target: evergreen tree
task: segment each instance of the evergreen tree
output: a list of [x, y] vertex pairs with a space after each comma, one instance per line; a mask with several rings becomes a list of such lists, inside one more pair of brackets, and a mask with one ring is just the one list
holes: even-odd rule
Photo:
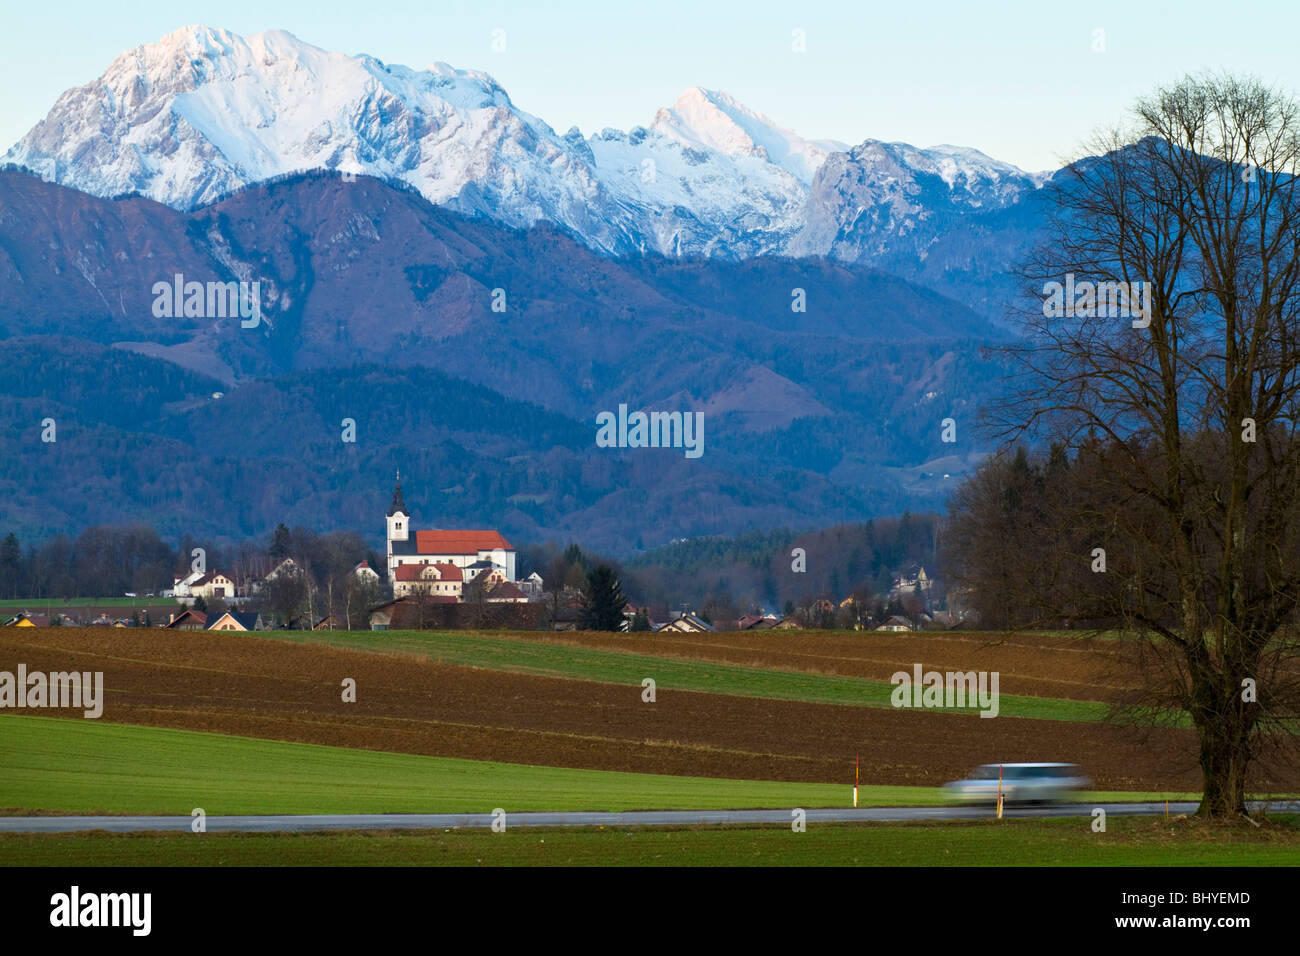
[[601, 631], [617, 631], [621, 629], [624, 610], [628, 602], [621, 589], [621, 584], [615, 572], [609, 565], [601, 564], [593, 569], [588, 576], [586, 595], [583, 608], [583, 625], [585, 629]]
[[564, 553], [564, 559], [567, 564], [580, 566], [585, 573], [588, 569], [588, 563], [587, 559], [579, 545], [575, 543], [571, 543], [566, 549]]
[[290, 531], [284, 523], [280, 523], [274, 531], [269, 551], [270, 557], [278, 562], [290, 556], [292, 548]]
[[11, 598], [18, 597], [22, 567], [22, 554], [20, 545], [16, 536], [11, 531], [0, 545], [0, 592]]

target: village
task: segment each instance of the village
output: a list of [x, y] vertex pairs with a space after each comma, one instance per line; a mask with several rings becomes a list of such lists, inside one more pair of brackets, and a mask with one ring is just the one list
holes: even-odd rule
[[[31, 627], [73, 626], [225, 631], [302, 630], [394, 630], [440, 628], [489, 628], [577, 630], [592, 626], [585, 612], [589, 594], [569, 578], [550, 587], [536, 570], [520, 576], [518, 551], [499, 531], [491, 529], [416, 529], [402, 493], [399, 473], [385, 517], [385, 552], [381, 559], [359, 560], [342, 580], [333, 579], [322, 589], [301, 559], [285, 554], [263, 564], [239, 562], [240, 568], [206, 567], [202, 557], [173, 574], [171, 587], [155, 592], [129, 592], [111, 602], [46, 600], [21, 609], [11, 607], [0, 613], [0, 626]], [[734, 618], [711, 616], [686, 603], [655, 613], [649, 605], [624, 602], [619, 630], [630, 632], [688, 632], [787, 630], [836, 628], [890, 632], [960, 628], [965, 616], [936, 607], [934, 581], [921, 564], [912, 564], [894, 575], [888, 595], [876, 598], [856, 592], [838, 600], [825, 596], [777, 609], [755, 608]]]

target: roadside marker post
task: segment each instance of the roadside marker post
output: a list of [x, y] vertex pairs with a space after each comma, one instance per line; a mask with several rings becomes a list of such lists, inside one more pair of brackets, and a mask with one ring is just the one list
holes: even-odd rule
[[999, 768], [999, 775], [996, 814], [998, 820], [1003, 819], [1003, 814], [1004, 798], [1002, 781], [1003, 775], [1003, 767], [1000, 763]]
[[855, 755], [855, 784], [853, 790], [853, 805], [856, 809], [858, 805], [858, 794], [860, 774], [860, 758]]

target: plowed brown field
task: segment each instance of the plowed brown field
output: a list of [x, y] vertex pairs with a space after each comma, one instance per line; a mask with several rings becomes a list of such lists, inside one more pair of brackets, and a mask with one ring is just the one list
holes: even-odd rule
[[1135, 687], [1130, 645], [1115, 640], [1037, 635], [965, 634], [937, 632], [900, 633], [880, 632], [855, 633], [769, 630], [682, 634], [662, 632], [651, 635], [578, 632], [545, 635], [542, 639], [555, 643], [820, 674], [857, 677], [886, 681], [898, 670], [911, 671], [914, 663], [922, 663], [926, 670], [973, 670], [999, 671], [1001, 693], [1082, 700], [1112, 701]]
[[[855, 755], [862, 755], [863, 783], [936, 785], [987, 761], [1066, 760], [1080, 763], [1101, 789], [1180, 790], [1196, 788], [1194, 738], [1184, 731], [1140, 732], [1129, 727], [825, 705], [684, 692], [660, 685], [656, 704], [642, 703], [640, 688], [443, 665], [413, 656], [353, 651], [233, 634], [54, 628], [0, 631], [0, 670], [89, 670], [105, 672], [104, 720], [370, 749], [556, 766], [755, 779], [842, 782]], [[1255, 790], [1294, 790], [1300, 782], [1261, 773], [1250, 783]], [[350, 676], [357, 683], [357, 703], [342, 703], [341, 682]]]

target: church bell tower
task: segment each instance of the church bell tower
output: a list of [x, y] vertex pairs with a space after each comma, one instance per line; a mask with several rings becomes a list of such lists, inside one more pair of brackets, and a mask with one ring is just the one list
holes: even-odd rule
[[387, 512], [386, 527], [388, 574], [390, 583], [395, 582], [396, 559], [393, 552], [393, 545], [395, 541], [405, 542], [409, 540], [410, 528], [410, 516], [403, 499], [399, 471], [396, 475], [396, 482], [392, 502]]

